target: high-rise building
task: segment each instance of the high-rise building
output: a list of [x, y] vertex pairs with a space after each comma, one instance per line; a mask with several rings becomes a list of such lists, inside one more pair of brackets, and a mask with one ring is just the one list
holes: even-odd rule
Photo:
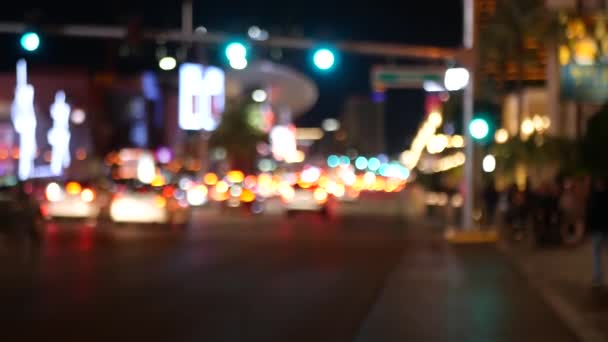
[[384, 105], [380, 102], [374, 102], [371, 98], [363, 96], [352, 96], [347, 98], [341, 120], [342, 130], [345, 135], [345, 145], [349, 148], [356, 149], [359, 154], [369, 156], [381, 154], [386, 152], [384, 121]]

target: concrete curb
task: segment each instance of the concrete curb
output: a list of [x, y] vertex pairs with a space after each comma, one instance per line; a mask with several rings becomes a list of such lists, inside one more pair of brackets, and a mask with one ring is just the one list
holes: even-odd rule
[[517, 269], [521, 272], [532, 287], [540, 294], [542, 298], [552, 309], [558, 316], [582, 342], [603, 342], [608, 341], [601, 332], [583, 318], [583, 314], [574, 306], [572, 305], [558, 293], [552, 289], [544, 282], [534, 277], [534, 272], [531, 267], [519, 261], [504, 243], [498, 242], [497, 249], [511, 261]]
[[464, 231], [449, 228], [445, 230], [444, 235], [445, 240], [452, 244], [491, 244], [496, 243], [499, 239], [499, 233], [495, 230], [481, 230], [479, 229]]

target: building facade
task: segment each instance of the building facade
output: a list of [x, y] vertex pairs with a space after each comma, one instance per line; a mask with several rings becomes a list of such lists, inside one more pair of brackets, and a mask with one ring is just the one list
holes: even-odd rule
[[382, 102], [374, 102], [371, 98], [362, 96], [351, 96], [346, 101], [343, 113], [341, 119], [342, 127], [341, 131], [345, 134], [344, 140], [346, 147], [355, 149], [360, 155], [369, 156], [378, 155], [386, 152], [386, 148], [384, 122], [384, 106]]

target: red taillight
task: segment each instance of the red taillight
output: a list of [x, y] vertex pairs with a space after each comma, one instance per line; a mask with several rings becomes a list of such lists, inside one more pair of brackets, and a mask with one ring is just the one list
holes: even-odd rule
[[47, 218], [49, 215], [49, 210], [47, 206], [45, 205], [41, 205], [39, 208], [41, 216], [44, 218]]
[[167, 186], [163, 189], [162, 194], [163, 196], [167, 198], [170, 198], [174, 196], [175, 190], [173, 186]]

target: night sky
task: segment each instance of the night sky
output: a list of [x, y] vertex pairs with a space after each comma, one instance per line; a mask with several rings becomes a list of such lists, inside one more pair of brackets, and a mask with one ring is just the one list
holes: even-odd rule
[[[257, 25], [275, 34], [298, 36], [330, 42], [337, 40], [361, 40], [425, 45], [458, 46], [461, 39], [461, 0], [422, 1], [402, 0], [400, 7], [395, 7], [396, 1], [377, 0], [360, 5], [355, 2], [319, 1], [200, 1], [194, 0], [194, 26], [203, 25], [210, 31], [219, 31], [245, 36], [248, 26]], [[38, 17], [45, 24], [77, 23], [112, 24], [126, 24], [134, 16], [140, 16], [144, 26], [159, 28], [177, 27], [180, 23], [181, 9], [178, 1], [120, 1], [112, 0], [98, 1], [93, 0], [84, 2], [47, 1], [36, 4], [25, 0], [21, 6], [17, 1], [0, 11], [0, 20], [17, 21]], [[416, 61], [390, 60], [346, 54], [341, 56], [341, 63], [333, 72], [324, 74], [316, 73], [310, 64], [308, 51], [285, 51], [281, 62], [290, 65], [314, 79], [319, 86], [321, 96], [318, 103], [309, 114], [299, 120], [298, 124], [302, 126], [318, 125], [323, 118], [340, 116], [345, 98], [350, 95], [369, 95], [369, 70], [372, 65], [389, 63], [406, 64]], [[69, 41], [48, 37], [38, 56], [33, 58], [36, 63], [55, 65], [85, 64], [94, 70], [106, 67], [108, 50], [112, 51], [117, 46], [101, 41]], [[387, 101], [387, 138], [390, 151], [395, 152], [403, 148], [408, 137], [414, 133], [422, 115], [423, 97], [421, 91], [391, 91]], [[0, 56], [0, 69], [13, 70], [14, 62], [20, 53], [16, 36], [1, 35], [0, 42], [3, 52]], [[144, 58], [149, 59], [141, 63], [142, 67], [154, 67], [154, 46]], [[209, 52], [210, 62], [219, 61], [220, 47], [210, 47]], [[266, 59], [268, 51], [257, 49], [253, 54]]]

